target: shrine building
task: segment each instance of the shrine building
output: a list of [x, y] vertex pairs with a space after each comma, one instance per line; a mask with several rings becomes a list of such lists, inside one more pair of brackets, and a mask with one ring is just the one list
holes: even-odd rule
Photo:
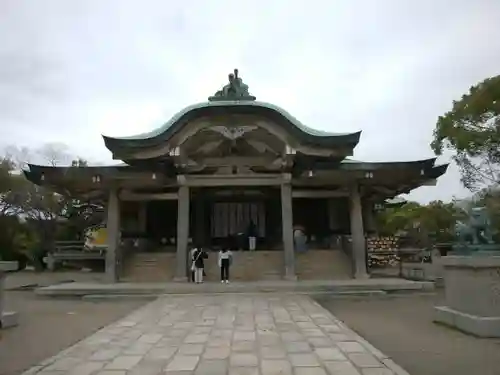
[[[186, 280], [189, 272], [189, 249], [197, 243], [212, 249], [225, 244], [229, 238], [245, 232], [251, 221], [257, 234], [257, 250], [235, 259], [234, 277], [243, 280], [264, 279], [268, 277], [290, 279], [339, 277], [334, 269], [323, 274], [314, 267], [328, 267], [329, 254], [340, 253], [353, 269], [349, 277], [367, 278], [365, 238], [374, 231], [374, 206], [423, 185], [433, 185], [446, 170], [448, 165], [435, 165], [435, 158], [412, 161], [384, 162], [362, 162], [350, 158], [360, 139], [361, 132], [339, 133], [316, 130], [303, 124], [284, 109], [269, 103], [255, 100], [236, 71], [229, 75], [229, 83], [204, 102], [186, 107], [177, 113], [161, 127], [148, 133], [120, 138], [103, 136], [104, 143], [115, 159], [123, 162], [119, 166], [57, 167], [30, 164], [25, 176], [34, 183], [47, 186], [61, 193], [68, 192], [89, 201], [104, 202], [107, 214], [106, 274], [109, 281], [128, 280], [125, 264], [133, 259], [156, 259], [160, 266], [152, 280]], [[295, 226], [303, 226], [308, 239], [308, 252], [299, 255], [294, 249], [293, 231]], [[123, 240], [127, 238], [137, 239], [138, 247], [134, 251], [125, 250]], [[347, 253], [341, 244], [345, 238], [350, 245]], [[327, 254], [312, 258], [317, 250]]]

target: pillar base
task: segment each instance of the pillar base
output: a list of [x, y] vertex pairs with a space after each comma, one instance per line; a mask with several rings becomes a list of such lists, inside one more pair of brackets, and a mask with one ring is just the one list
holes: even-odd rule
[[457, 329], [464, 332], [472, 334], [479, 337], [500, 338], [500, 317], [482, 317], [461, 312], [446, 306], [436, 306], [434, 309], [434, 321]]
[[117, 275], [112, 275], [106, 274], [104, 279], [105, 283], [110, 284], [118, 283], [119, 281]]
[[370, 275], [366, 272], [356, 272], [354, 276], [355, 279], [359, 279], [363, 280], [370, 279]]
[[297, 275], [294, 274], [284, 275], [284, 280], [289, 281], [296, 281], [298, 280]]
[[18, 313], [16, 312], [2, 312], [0, 318], [0, 329], [4, 329], [16, 326], [18, 325]]
[[188, 277], [186, 276], [175, 276], [173, 279], [174, 282], [186, 282], [188, 281]]

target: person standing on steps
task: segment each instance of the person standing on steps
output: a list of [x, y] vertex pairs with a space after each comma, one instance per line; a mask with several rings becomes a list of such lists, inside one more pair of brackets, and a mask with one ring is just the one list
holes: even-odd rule
[[218, 264], [220, 268], [221, 274], [221, 283], [229, 283], [229, 271], [232, 261], [232, 252], [226, 248], [223, 248], [223, 249], [219, 251], [218, 258]]
[[191, 274], [191, 282], [195, 283], [195, 273], [194, 256], [198, 249], [195, 246], [190, 252], [191, 266], [190, 270]]
[[295, 251], [302, 253], [306, 251], [307, 249], [307, 237], [306, 237], [304, 228], [300, 225], [295, 226], [293, 233]]
[[249, 224], [247, 229], [248, 243], [248, 247], [249, 251], [254, 251], [256, 248], [257, 227], [256, 226], [252, 219]]
[[193, 263], [194, 273], [195, 283], [202, 283], [203, 281], [204, 267], [204, 260], [208, 258], [208, 254], [206, 253], [202, 247], [197, 247], [196, 250], [193, 255]]

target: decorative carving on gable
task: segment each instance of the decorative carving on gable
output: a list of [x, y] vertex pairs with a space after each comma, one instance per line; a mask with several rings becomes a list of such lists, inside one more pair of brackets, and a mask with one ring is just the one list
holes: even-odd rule
[[175, 147], [169, 150], [169, 154], [170, 156], [174, 156], [175, 157], [180, 156], [180, 149], [179, 147]]
[[275, 155], [278, 155], [278, 152], [271, 147], [267, 144], [261, 141], [253, 140], [254, 139], [250, 139], [246, 140], [246, 142], [260, 153], [264, 153], [268, 152]]
[[295, 149], [289, 145], [287, 144], [285, 148], [285, 154], [288, 155], [295, 155], [296, 153], [296, 149]]
[[245, 134], [252, 131], [257, 129], [257, 126], [244, 126], [230, 127], [224, 126], [218, 125], [220, 126], [213, 126], [206, 129], [208, 131], [213, 131], [218, 133], [230, 140], [235, 140], [242, 137]]
[[236, 174], [243, 175], [254, 174], [254, 172], [249, 168], [251, 167], [240, 165], [229, 165], [225, 166], [222, 166], [218, 168], [215, 172], [215, 174], [223, 175], [227, 175]]
[[216, 121], [206, 124], [188, 136], [181, 145], [181, 157], [177, 162], [186, 168], [187, 173], [193, 172], [199, 172], [203, 170], [215, 169], [217, 174], [245, 174], [254, 173], [253, 168], [265, 171], [279, 171], [287, 165], [287, 156], [283, 155], [286, 145], [281, 138], [266, 128], [258, 126], [255, 121], [245, 121], [245, 118], [229, 118], [224, 121]]
[[223, 141], [221, 140], [216, 140], [218, 141], [207, 142], [199, 147], [197, 151], [198, 153], [202, 153], [206, 154], [214, 150], [220, 146]]

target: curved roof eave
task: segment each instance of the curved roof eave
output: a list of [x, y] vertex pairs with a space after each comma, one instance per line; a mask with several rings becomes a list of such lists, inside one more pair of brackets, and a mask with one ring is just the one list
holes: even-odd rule
[[430, 177], [435, 179], [443, 175], [447, 170], [449, 166], [449, 164], [442, 164], [433, 167], [428, 174], [429, 176]]
[[24, 177], [29, 181], [36, 185], [41, 185], [41, 175], [38, 173], [28, 170], [23, 170]]
[[217, 101], [215, 102], [204, 102], [191, 105], [183, 109], [177, 113], [167, 122], [162, 126], [149, 132], [126, 137], [111, 137], [102, 135], [106, 146], [111, 149], [118, 148], [139, 148], [153, 145], [160, 141], [167, 139], [172, 135], [176, 133], [189, 118], [205, 111], [215, 111], [220, 113], [235, 109], [242, 110], [258, 109], [262, 110], [266, 110], [285, 119], [289, 124], [293, 125], [290, 129], [314, 142], [329, 144], [330, 143], [352, 144], [353, 148], [359, 141], [361, 131], [353, 133], [338, 133], [328, 132], [311, 128], [305, 125], [284, 109], [271, 103], [256, 101]]
[[353, 170], [364, 170], [368, 171], [380, 169], [409, 168], [407, 167], [413, 168], [417, 167], [426, 169], [429, 168], [433, 168], [436, 158], [425, 159], [412, 161], [384, 162], [369, 162], [357, 161], [349, 159], [344, 159], [340, 164], [342, 169]]

